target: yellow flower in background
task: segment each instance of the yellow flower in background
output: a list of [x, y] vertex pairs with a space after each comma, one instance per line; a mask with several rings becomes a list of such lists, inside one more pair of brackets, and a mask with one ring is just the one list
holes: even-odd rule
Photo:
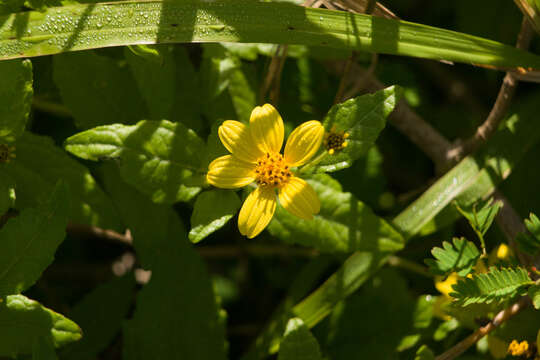
[[281, 205], [288, 211], [299, 218], [309, 220], [320, 211], [320, 202], [313, 188], [302, 179], [295, 176], [292, 169], [308, 162], [318, 150], [322, 142], [324, 129], [319, 121], [309, 121], [300, 125], [291, 133], [285, 146], [284, 155], [280, 153], [284, 139], [284, 126], [282, 118], [272, 105], [266, 104], [261, 107], [257, 106], [252, 112], [249, 127], [237, 121], [227, 120], [219, 127], [219, 136], [223, 144], [231, 154], [219, 157], [210, 163], [206, 181], [219, 188], [230, 189], [240, 188], [255, 182], [258, 186], [246, 199], [239, 213], [238, 224], [240, 233], [250, 238], [257, 236], [269, 223], [274, 213], [277, 204], [276, 191]]
[[435, 279], [435, 286], [438, 291], [445, 296], [445, 297], [450, 298], [449, 294], [453, 292], [452, 286], [456, 284], [460, 278], [455, 272], [450, 273], [446, 279], [445, 278], [441, 276], [437, 276]]
[[508, 354], [512, 355], [513, 356], [521, 356], [527, 353], [529, 349], [529, 345], [527, 341], [518, 342], [517, 340], [513, 340], [508, 347]]

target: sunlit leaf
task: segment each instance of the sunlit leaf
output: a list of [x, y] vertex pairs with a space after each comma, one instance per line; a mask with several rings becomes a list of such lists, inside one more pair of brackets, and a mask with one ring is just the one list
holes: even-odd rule
[[275, 236], [288, 243], [312, 247], [324, 252], [351, 252], [359, 250], [394, 251], [402, 248], [404, 241], [401, 235], [395, 230], [383, 219], [374, 214], [372, 210], [349, 193], [342, 192], [340, 185], [328, 175], [320, 174], [307, 181], [317, 193], [321, 203], [321, 211], [311, 220], [302, 220], [291, 214], [279, 206], [268, 229]]
[[108, 159], [119, 159], [120, 171], [125, 181], [149, 196], [154, 202], [163, 203], [173, 203], [179, 201], [187, 201], [198, 193], [203, 182], [205, 170], [200, 168], [205, 156], [205, 145], [195, 132], [179, 123], [164, 121], [142, 121], [132, 126], [117, 124], [99, 127], [79, 133], [67, 139], [65, 145], [66, 150], [84, 159], [96, 161]]
[[196, 243], [202, 240], [210, 234], [224, 226], [236, 213], [240, 207], [240, 201], [238, 197], [234, 192], [222, 190], [210, 190], [199, 195], [195, 201], [194, 208], [191, 218], [191, 229], [189, 233], [189, 238], [191, 242]]
[[342, 137], [347, 146], [342, 149], [336, 149], [334, 153], [329, 155], [320, 162], [317, 171], [323, 172], [336, 171], [351, 166], [352, 162], [365, 154], [374, 144], [378, 136], [386, 124], [386, 119], [401, 98], [401, 93], [398, 87], [392, 86], [373, 94], [363, 95], [332, 107], [326, 116], [323, 123], [326, 131], [325, 136], [326, 151], [329, 149], [328, 141], [332, 141], [333, 137]]
[[447, 275], [452, 272], [457, 272], [459, 276], [465, 276], [469, 274], [481, 255], [475, 244], [463, 238], [453, 238], [453, 245], [449, 242], [443, 241], [443, 248], [438, 247], [434, 247], [431, 252], [435, 259], [426, 259], [425, 262], [429, 267], [432, 273], [438, 275]]
[[[11, 356], [15, 354], [30, 354], [35, 346], [36, 342], [45, 340], [50, 342], [56, 347], [60, 347], [81, 339], [81, 330], [74, 322], [61, 315], [22, 295], [11, 295], [4, 298], [0, 305], [0, 347], [0, 356]], [[43, 358], [48, 360], [51, 358]]]

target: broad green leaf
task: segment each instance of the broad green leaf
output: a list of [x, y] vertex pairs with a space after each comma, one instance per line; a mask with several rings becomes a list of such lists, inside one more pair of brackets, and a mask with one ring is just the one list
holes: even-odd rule
[[457, 319], [453, 318], [451, 318], [451, 319], [441, 323], [437, 328], [433, 334], [433, 339], [436, 341], [440, 341], [444, 339], [452, 332], [458, 328], [460, 324], [459, 323]]
[[17, 156], [15, 160], [7, 164], [0, 164], [0, 171], [7, 174], [15, 180], [17, 192], [16, 206], [18, 210], [31, 206], [35, 206], [38, 200], [48, 197], [59, 178], [69, 185], [71, 197], [71, 211], [69, 215], [70, 222], [97, 226], [107, 229], [119, 229], [118, 216], [110, 200], [104, 193], [90, 173], [88, 169], [68, 155], [60, 148], [54, 145], [53, 141], [49, 138], [36, 135], [26, 132], [19, 139], [17, 145]]
[[2, 79], [2, 86], [0, 86], [0, 144], [13, 143], [24, 132], [30, 111], [33, 93], [32, 82], [33, 82], [32, 69], [32, 63], [28, 60], [15, 60], [11, 61], [0, 62], [0, 79]]
[[56, 351], [52, 342], [50, 338], [41, 337], [35, 341], [32, 350], [32, 360], [57, 360], [58, 358]]
[[182, 359], [221, 360], [226, 358], [225, 349], [224, 327], [219, 317], [212, 286], [204, 264], [190, 245], [184, 230], [174, 227], [170, 229], [168, 242], [162, 247], [159, 261], [153, 267], [151, 280], [138, 295], [133, 319], [128, 322], [124, 329], [124, 360], [151, 359]]
[[25, 209], [17, 217], [10, 219], [0, 231], [0, 296], [20, 293], [34, 284], [53, 260], [58, 245], [64, 240], [69, 211], [69, 193], [65, 184], [59, 183], [55, 188], [48, 202], [35, 209]]
[[311, 220], [302, 220], [289, 213], [279, 206], [268, 229], [275, 236], [287, 243], [313, 247], [323, 252], [351, 252], [359, 250], [382, 251], [396, 251], [402, 248], [404, 244], [403, 237], [383, 219], [374, 214], [370, 209], [351, 194], [342, 192], [340, 185], [328, 175], [318, 174], [307, 180], [317, 193], [321, 203], [321, 211]]
[[133, 239], [133, 245], [137, 254], [137, 258], [143, 268], [148, 269], [153, 269], [154, 265], [159, 262], [164, 246], [169, 240], [171, 228], [179, 228], [181, 233], [184, 232], [182, 224], [179, 223], [178, 217], [170, 206], [162, 205], [154, 203], [146, 196], [122, 180], [118, 170], [113, 164], [104, 164], [100, 170], [103, 180], [105, 188], [110, 194], [126, 226], [130, 229]]
[[203, 58], [199, 74], [201, 89], [201, 94], [205, 102], [209, 103], [218, 97], [222, 93], [223, 93], [229, 84], [231, 75], [240, 65], [240, 61], [226, 53], [225, 49], [218, 44], [204, 44], [203, 51]]
[[[98, 55], [92, 51], [64, 54], [53, 57], [54, 80], [60, 91], [61, 96], [65, 104], [71, 111], [79, 128], [86, 129], [101, 125], [117, 123], [133, 124], [144, 118], [146, 112], [143, 101], [137, 90], [137, 86], [127, 67], [121, 65], [119, 61], [103, 56]], [[67, 20], [62, 22], [63, 27], [68, 24]]]
[[435, 355], [431, 349], [426, 345], [422, 345], [417, 351], [414, 360], [435, 360]]
[[15, 191], [15, 182], [12, 177], [4, 173], [0, 178], [0, 217], [10, 208], [14, 207], [16, 198]]
[[240, 200], [234, 192], [223, 190], [212, 190], [201, 193], [197, 198], [194, 205], [194, 209], [191, 218], [191, 229], [189, 233], [189, 238], [191, 242], [196, 243], [202, 240], [209, 235], [224, 226], [236, 213], [240, 207]]
[[135, 285], [133, 274], [130, 273], [121, 278], [115, 278], [99, 286], [90, 293], [80, 302], [73, 309], [69, 315], [79, 326], [82, 330], [84, 335], [82, 339], [78, 342], [68, 346], [61, 353], [62, 359], [85, 360], [93, 360], [106, 348], [120, 331], [123, 323], [130, 309]]
[[308, 328], [300, 318], [293, 318], [288, 321], [278, 356], [278, 360], [322, 360], [322, 357], [319, 345], [317, 341]]
[[449, 294], [455, 298], [457, 303], [463, 306], [476, 303], [490, 303], [494, 301], [499, 302], [515, 295], [524, 287], [533, 283], [525, 269], [519, 268], [501, 268], [503, 269], [490, 268], [489, 272], [484, 274], [477, 274], [470, 278], [466, 278], [459, 280], [457, 284], [453, 285], [454, 292]]
[[532, 285], [528, 290], [529, 297], [530, 297], [535, 308], [535, 309], [539, 310], [540, 308], [540, 285]]
[[[136, 46], [124, 48], [124, 54], [132, 72], [139, 90], [143, 97], [149, 110], [150, 118], [154, 120], [170, 119], [175, 98], [176, 66], [171, 48], [166, 46], [157, 46], [135, 45]], [[143, 54], [137, 49], [141, 47], [155, 51], [153, 56], [147, 51]], [[121, 123], [117, 119], [114, 123]]]
[[426, 259], [425, 262], [429, 267], [432, 273], [438, 275], [447, 275], [452, 272], [457, 272], [459, 276], [465, 276], [470, 273], [480, 256], [480, 252], [474, 243], [468, 241], [464, 238], [453, 238], [453, 245], [449, 242], [443, 241], [443, 248], [435, 247], [430, 251], [435, 259]]
[[12, 356], [15, 354], [30, 354], [37, 341], [50, 340], [55, 347], [59, 347], [64, 346], [81, 338], [81, 329], [72, 321], [61, 315], [22, 295], [12, 295], [4, 297], [0, 303], [0, 331], [0, 356]]
[[469, 206], [460, 206], [457, 202], [455, 205], [459, 212], [467, 219], [473, 230], [483, 236], [486, 233], [502, 206], [502, 202], [498, 201], [494, 203], [492, 198], [485, 200], [480, 200]]
[[376, 360], [397, 359], [396, 351], [401, 344], [402, 337], [409, 334], [412, 328], [411, 314], [414, 310], [415, 301], [408, 291], [405, 279], [392, 269], [384, 269], [356, 293], [337, 305], [329, 316], [327, 324], [328, 328], [325, 348], [329, 358], [334, 360], [361, 359], [371, 359]]
[[148, 2], [144, 1], [73, 5], [48, 9], [44, 12], [30, 12], [26, 23], [17, 22], [17, 14], [0, 17], [0, 59], [46, 55], [71, 50], [79, 50], [122, 45], [185, 42], [220, 42], [273, 43], [315, 45], [385, 54], [391, 54], [509, 68], [518, 67], [540, 69], [540, 58], [530, 53], [493, 41], [461, 33], [409, 22], [338, 11], [306, 8], [281, 2], [249, 2], [238, 0], [226, 1], [185, 0], [181, 2]]
[[[399, 87], [392, 86], [372, 94], [364, 95], [333, 106], [325, 117], [323, 124], [326, 130], [324, 146], [329, 149], [328, 141], [340, 136], [348, 145], [341, 150], [337, 149], [334, 153], [326, 156], [318, 165], [317, 171], [324, 172], [336, 171], [351, 166], [353, 161], [366, 154], [370, 147], [374, 145], [376, 139], [386, 124], [386, 119], [401, 98]], [[347, 134], [348, 138], [342, 138]]]
[[125, 181], [149, 196], [156, 203], [173, 203], [179, 201], [188, 201], [198, 193], [203, 182], [203, 175], [206, 171], [200, 168], [205, 156], [205, 145], [195, 132], [180, 123], [174, 123], [164, 120], [162, 121], [142, 121], [132, 126], [117, 124], [99, 127], [79, 133], [67, 139], [65, 143], [66, 150], [83, 159], [97, 161], [107, 159], [119, 159], [120, 172]]

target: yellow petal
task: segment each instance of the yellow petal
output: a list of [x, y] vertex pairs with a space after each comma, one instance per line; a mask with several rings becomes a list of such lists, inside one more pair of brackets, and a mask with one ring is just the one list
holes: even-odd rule
[[254, 108], [251, 114], [250, 121], [250, 127], [254, 142], [255, 142], [261, 151], [273, 153], [280, 151], [283, 143], [284, 135], [284, 126], [283, 121], [277, 110], [271, 104], [265, 104], [265, 105]]
[[254, 163], [260, 156], [264, 155], [258, 148], [254, 142], [249, 128], [240, 122], [237, 121], [227, 120], [219, 127], [218, 132], [220, 138], [224, 146], [236, 157], [241, 160]]
[[320, 122], [315, 120], [312, 120], [304, 123], [297, 127], [290, 135], [287, 141], [284, 152], [285, 160], [290, 166], [299, 166], [307, 162], [318, 150], [322, 142], [324, 134], [324, 128]]
[[274, 213], [277, 204], [274, 190], [271, 188], [257, 187], [246, 199], [239, 213], [238, 224], [240, 233], [250, 238], [257, 236], [269, 223]]
[[224, 156], [221, 156], [210, 163], [207, 175], [207, 180], [210, 184], [220, 188], [231, 189], [242, 187], [249, 184], [255, 180], [254, 173], [255, 166], [252, 164], [244, 162], [231, 155]]
[[279, 201], [284, 208], [292, 214], [302, 219], [311, 220], [314, 214], [317, 214], [320, 210], [320, 202], [316, 193], [310, 185], [302, 179], [297, 177], [292, 177], [284, 187], [279, 191]]

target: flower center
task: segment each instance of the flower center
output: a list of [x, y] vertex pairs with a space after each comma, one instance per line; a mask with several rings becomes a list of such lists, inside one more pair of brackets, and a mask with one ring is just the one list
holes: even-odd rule
[[349, 134], [345, 132], [337, 132], [334, 127], [325, 135], [324, 143], [325, 147], [330, 155], [334, 154], [334, 152], [339, 151], [345, 148], [349, 143], [345, 140], [349, 137]]
[[260, 157], [257, 161], [257, 165], [255, 170], [256, 176], [256, 181], [259, 186], [266, 186], [274, 188], [277, 188], [282, 186], [288, 182], [292, 175], [289, 167], [280, 153], [266, 153], [265, 155]]

